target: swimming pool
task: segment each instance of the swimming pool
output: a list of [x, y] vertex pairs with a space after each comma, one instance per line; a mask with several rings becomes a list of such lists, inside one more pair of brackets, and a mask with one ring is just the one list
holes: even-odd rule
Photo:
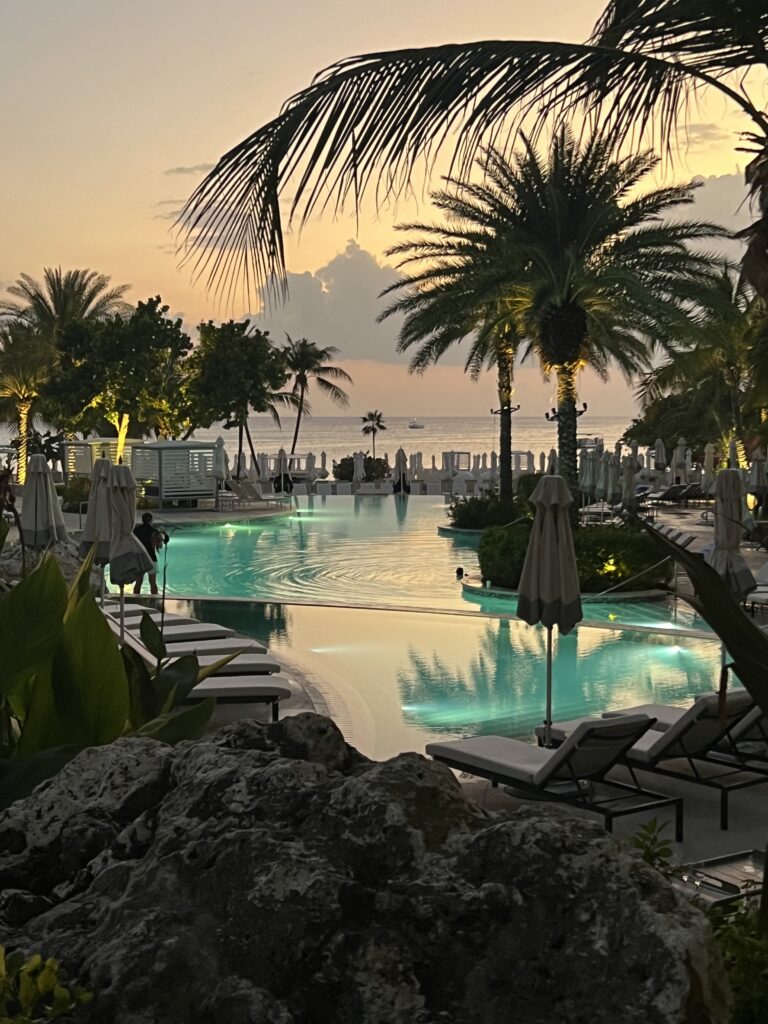
[[[545, 630], [521, 622], [482, 614], [339, 608], [239, 601], [172, 602], [175, 610], [228, 625], [267, 644], [288, 671], [296, 670], [327, 699], [329, 710], [350, 741], [369, 757], [383, 759], [405, 750], [420, 751], [433, 739], [480, 733], [526, 736], [542, 721], [545, 696]], [[717, 685], [721, 650], [716, 639], [610, 627], [580, 626], [566, 637], [555, 637], [554, 680], [554, 715], [563, 719], [651, 701], [685, 705], [697, 694], [712, 691]]]
[[[438, 527], [446, 524], [446, 506], [442, 497], [402, 497], [374, 495], [300, 497], [291, 515], [259, 520], [165, 526], [171, 537], [167, 549], [167, 593], [173, 596], [215, 596], [282, 602], [364, 607], [459, 610], [492, 615], [514, 615], [516, 601], [463, 593], [455, 568], [461, 566], [467, 575], [478, 577], [477, 536], [438, 536]], [[682, 601], [673, 608], [665, 602], [626, 602], [609, 595], [604, 600], [584, 602], [585, 620], [609, 623], [627, 623], [661, 628], [708, 629]]]

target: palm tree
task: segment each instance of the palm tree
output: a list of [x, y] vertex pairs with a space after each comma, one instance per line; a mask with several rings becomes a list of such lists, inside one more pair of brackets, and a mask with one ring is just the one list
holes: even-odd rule
[[[545, 160], [529, 143], [511, 162], [494, 149], [487, 150], [481, 162], [483, 184], [451, 179], [449, 190], [436, 193], [433, 199], [449, 220], [446, 225], [405, 225], [422, 236], [395, 248], [403, 266], [417, 266], [391, 288], [404, 293], [383, 314], [405, 313], [399, 349], [420, 345], [412, 365], [419, 368], [436, 361], [466, 334], [467, 316], [452, 317], [452, 310], [465, 305], [477, 333], [470, 359], [476, 362], [492, 343], [494, 357], [508, 375], [514, 351], [536, 354], [545, 372], [557, 377], [557, 428], [561, 470], [572, 489], [576, 488], [577, 382], [579, 370], [588, 365], [604, 378], [611, 363], [629, 377], [646, 368], [654, 346], [671, 347], [675, 333], [687, 321], [687, 305], [714, 273], [711, 256], [690, 250], [687, 243], [722, 233], [716, 226], [696, 221], [665, 221], [663, 216], [692, 201], [692, 185], [656, 189], [628, 198], [659, 163], [652, 154], [613, 159], [609, 142], [596, 134], [581, 147], [566, 128], [555, 136]], [[506, 363], [499, 359], [499, 342], [506, 337], [510, 348]]]
[[312, 414], [307, 398], [311, 379], [315, 381], [319, 390], [341, 408], [348, 406], [350, 396], [333, 381], [342, 381], [352, 384], [352, 378], [345, 370], [329, 364], [340, 350], [332, 346], [320, 347], [305, 338], [295, 341], [286, 333], [288, 344], [283, 349], [286, 365], [293, 377], [291, 392], [295, 399], [297, 416], [291, 449], [291, 455], [295, 452], [302, 416]]
[[18, 480], [20, 484], [25, 484], [32, 409], [41, 389], [50, 376], [55, 362], [55, 353], [52, 346], [33, 333], [25, 324], [15, 324], [4, 328], [0, 334], [0, 416], [7, 421], [15, 421], [18, 431], [19, 444], [18, 453]]
[[328, 205], [338, 211], [347, 203], [357, 208], [371, 191], [379, 205], [410, 187], [416, 168], [429, 170], [441, 149], [447, 149], [458, 177], [466, 176], [480, 146], [523, 127], [534, 133], [565, 116], [601, 122], [616, 142], [627, 138], [660, 140], [669, 156], [679, 130], [687, 126], [701, 94], [719, 95], [746, 120], [737, 148], [755, 154], [746, 170], [746, 183], [760, 214], [745, 234], [748, 244], [742, 268], [759, 294], [768, 298], [768, 115], [763, 108], [768, 40], [768, 4], [763, 0], [609, 0], [585, 43], [534, 40], [478, 41], [374, 53], [348, 58], [328, 67], [284, 104], [279, 114], [225, 154], [190, 197], [178, 221], [187, 243], [186, 258], [218, 288], [254, 280], [280, 297], [285, 293], [285, 268], [280, 196], [291, 191], [290, 216], [302, 223]]
[[62, 329], [71, 322], [81, 320], [107, 320], [110, 316], [131, 312], [131, 306], [122, 298], [130, 286], [126, 284], [110, 289], [110, 277], [87, 269], [79, 269], [63, 272], [61, 268], [44, 268], [43, 284], [23, 273], [14, 285], [9, 286], [7, 291], [21, 301], [17, 302], [7, 301], [0, 306], [0, 317], [10, 317], [32, 326], [44, 337], [55, 342]]
[[372, 440], [372, 457], [376, 459], [375, 444], [375, 439], [377, 432], [387, 430], [383, 420], [383, 413], [377, 410], [366, 412], [366, 415], [362, 418], [362, 433], [367, 436], [371, 436]]
[[654, 369], [641, 380], [638, 392], [645, 405], [671, 393], [706, 393], [721, 431], [724, 450], [733, 439], [743, 443], [749, 427], [748, 419], [751, 411], [753, 420], [768, 407], [768, 318], [764, 304], [742, 277], [726, 265], [697, 299], [698, 316], [689, 320], [680, 334], [674, 357]]

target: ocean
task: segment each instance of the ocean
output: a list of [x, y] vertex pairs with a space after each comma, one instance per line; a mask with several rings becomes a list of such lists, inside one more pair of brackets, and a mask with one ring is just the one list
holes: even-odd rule
[[[417, 419], [424, 427], [419, 430], [409, 429], [409, 417], [385, 417], [386, 430], [376, 436], [376, 455], [387, 453], [391, 465], [398, 447], [402, 447], [407, 455], [421, 451], [425, 464], [429, 464], [433, 455], [440, 466], [443, 451], [468, 452], [473, 455], [498, 451], [498, 418], [493, 416], [477, 417], [427, 417]], [[315, 416], [303, 418], [297, 446], [297, 453], [313, 452], [319, 458], [321, 452], [326, 452], [328, 465], [359, 450], [372, 452], [372, 440], [361, 433], [361, 418], [349, 416]], [[522, 452], [532, 451], [536, 457], [556, 446], [556, 424], [547, 422], [543, 417], [514, 417], [512, 434], [513, 450]], [[279, 430], [270, 417], [259, 415], [248, 420], [256, 451], [275, 455], [281, 447], [290, 450], [295, 422], [294, 418], [285, 417]], [[629, 425], [630, 417], [595, 417], [587, 415], [580, 422], [579, 437], [603, 437], [606, 447], [612, 447]], [[210, 430], [197, 430], [194, 439], [213, 440], [222, 435], [231, 461], [237, 450], [237, 430], [213, 426]], [[0, 429], [0, 444], [7, 443], [12, 434], [7, 429]]]
[[[409, 417], [385, 417], [386, 430], [376, 436], [376, 455], [382, 457], [386, 451], [391, 465], [398, 448], [402, 447], [406, 453], [421, 452], [427, 465], [434, 456], [440, 466], [442, 452], [452, 450], [480, 454], [498, 450], [498, 417], [427, 417], [418, 419], [425, 429], [409, 429]], [[326, 452], [330, 469], [331, 463], [360, 450], [372, 452], [372, 440], [361, 433], [361, 418], [348, 416], [316, 417], [303, 418], [296, 451], [305, 454]], [[557, 435], [556, 424], [547, 422], [543, 417], [514, 417], [512, 435], [513, 451], [532, 451], [536, 457], [556, 446]], [[296, 419], [286, 417], [282, 421], [282, 429], [278, 429], [269, 416], [250, 417], [249, 424], [256, 451], [274, 454], [282, 447], [289, 452]], [[594, 417], [587, 415], [580, 422], [580, 437], [603, 437], [606, 447], [612, 447], [629, 425], [630, 417]], [[195, 438], [206, 440], [222, 436], [231, 457], [237, 450], [237, 430], [212, 429], [196, 431]]]

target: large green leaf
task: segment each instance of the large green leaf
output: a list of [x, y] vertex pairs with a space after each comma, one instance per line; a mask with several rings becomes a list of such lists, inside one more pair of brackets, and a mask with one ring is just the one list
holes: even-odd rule
[[159, 663], [162, 658], [166, 657], [166, 649], [160, 629], [147, 612], [143, 612], [140, 623], [140, 636], [144, 645], [157, 661]]
[[81, 600], [64, 626], [59, 645], [54, 654], [52, 670], [52, 685], [58, 719], [68, 742], [86, 746], [107, 743], [117, 738], [124, 732], [129, 712], [128, 683], [117, 640], [92, 596], [88, 595]]
[[182, 741], [199, 739], [203, 735], [217, 704], [213, 698], [209, 698], [183, 709], [170, 712], [162, 715], [147, 723], [138, 730], [136, 734], [154, 739], [169, 744], [174, 744]]
[[155, 678], [155, 684], [158, 694], [163, 694], [163, 704], [157, 713], [170, 711], [184, 700], [199, 680], [199, 667], [197, 659], [194, 655], [183, 655], [162, 666], [160, 671]]
[[731, 659], [734, 672], [758, 705], [768, 714], [768, 637], [743, 610], [723, 579], [698, 555], [684, 549], [660, 534], [648, 523], [641, 521], [644, 528], [653, 538], [660, 550], [678, 562], [687, 573], [695, 589], [695, 596], [689, 599], [691, 604], [708, 623], [723, 643]]
[[66, 611], [64, 616], [65, 620], [69, 619], [80, 600], [90, 593], [90, 579], [95, 551], [95, 545], [93, 545], [82, 563], [76, 575], [70, 584], [68, 590]]
[[0, 693], [6, 691], [17, 674], [27, 672], [51, 656], [59, 640], [67, 601], [67, 592], [64, 578], [55, 559], [49, 555], [44, 557], [36, 568], [0, 600]]
[[57, 712], [52, 683], [52, 658], [39, 665], [33, 676], [28, 681], [23, 695], [24, 705], [21, 717], [21, 730], [16, 749], [16, 758], [23, 759], [31, 757], [47, 749], [72, 744], [72, 738], [68, 737]]
[[70, 745], [43, 750], [25, 760], [7, 760], [0, 763], [0, 809], [4, 809], [16, 800], [27, 797], [39, 783], [52, 777], [81, 751], [81, 747]]
[[156, 715], [155, 704], [155, 698], [151, 674], [142, 657], [131, 647], [125, 645], [120, 649], [128, 682], [129, 694], [129, 724], [132, 729], [137, 728]]

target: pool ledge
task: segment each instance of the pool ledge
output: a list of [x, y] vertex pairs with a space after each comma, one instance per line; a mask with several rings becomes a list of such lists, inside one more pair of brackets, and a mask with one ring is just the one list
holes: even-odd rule
[[[599, 594], [581, 594], [582, 603], [587, 603], [591, 601], [604, 600], [607, 596], [612, 600], [622, 601], [633, 600], [659, 600], [669, 596], [666, 590], [655, 589], [637, 591], [612, 591]], [[461, 583], [463, 594], [472, 597], [493, 597], [510, 600], [516, 599], [518, 595], [517, 591], [496, 587], [486, 587], [476, 583], [468, 582], [466, 580]]]

